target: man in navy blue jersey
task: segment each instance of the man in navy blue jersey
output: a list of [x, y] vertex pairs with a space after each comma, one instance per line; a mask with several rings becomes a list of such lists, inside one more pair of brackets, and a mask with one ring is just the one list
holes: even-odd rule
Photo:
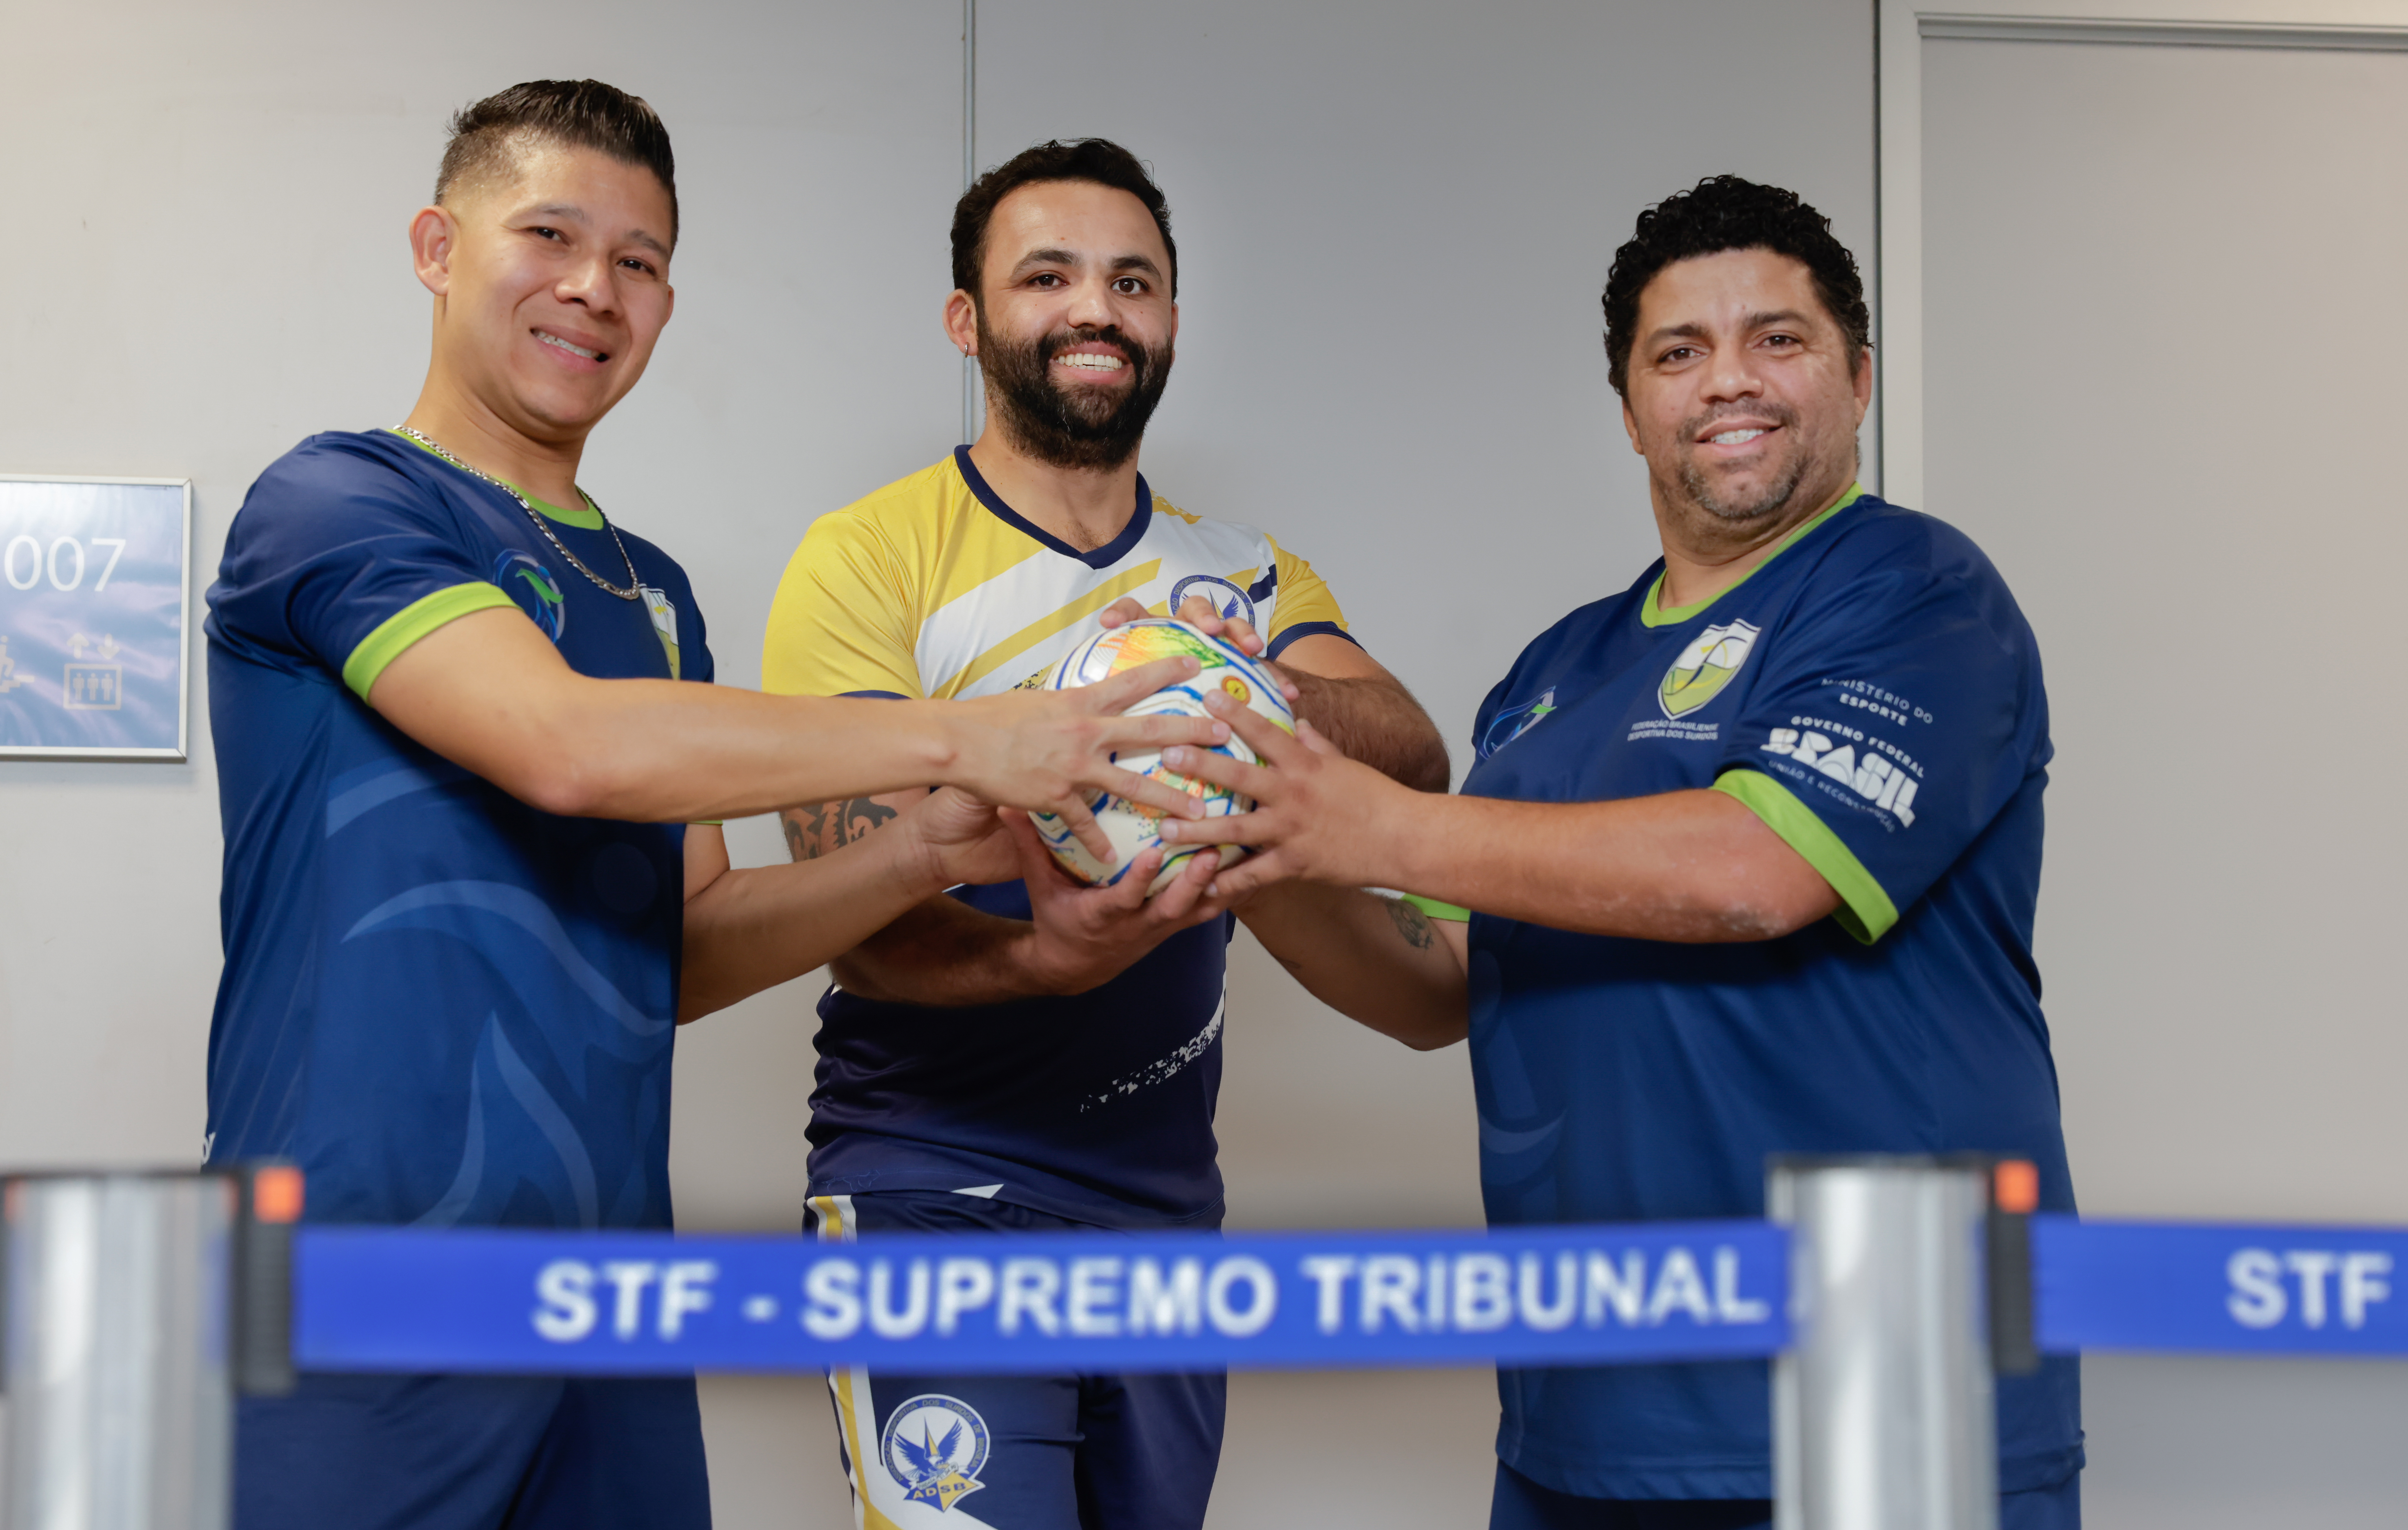
[[[310, 1220], [445, 1227], [666, 1228], [670, 1057], [675, 1025], [822, 964], [944, 888], [1018, 875], [992, 803], [1068, 807], [1110, 859], [1079, 795], [1085, 787], [1134, 792], [1178, 815], [1189, 800], [1110, 764], [1111, 753], [1221, 726], [1113, 714], [1195, 664], [1169, 660], [1082, 692], [934, 703], [777, 698], [715, 686], [704, 627], [683, 570], [653, 543], [621, 528], [575, 482], [586, 435], [638, 380], [669, 315], [678, 209], [667, 132], [644, 101], [593, 80], [520, 84], [459, 115], [432, 201], [410, 224], [418, 277], [435, 297], [433, 354], [420, 401], [397, 429], [313, 436], [266, 469], [233, 522], [207, 621], [211, 710], [224, 826], [223, 971], [209, 1043], [208, 1160], [289, 1157], [306, 1171]], [[246, 1400], [237, 1423], [236, 1523], [244, 1530], [693, 1528], [709, 1524], [709, 1499], [692, 1379], [309, 1376], [291, 1397]], [[894, 831], [809, 864], [731, 871], [718, 820], [787, 803], [919, 787]]]
[[[1761, 1216], [1767, 1153], [2000, 1151], [2037, 1162], [2044, 1209], [2072, 1210], [2055, 1075], [2030, 945], [2042, 857], [2042, 796], [2051, 752], [2038, 648], [2003, 580], [1972, 541], [1939, 520], [1886, 503], [1858, 487], [1856, 435], [1871, 395], [1868, 313], [1853, 258], [1795, 194], [1722, 176], [1646, 211], [1613, 263], [1604, 298], [1611, 374], [1633, 448], [1645, 458], [1664, 556], [1625, 591], [1577, 610], [1532, 642], [1480, 709], [1462, 796], [1420, 796], [1348, 759], [1303, 726], [1297, 741], [1232, 715], [1267, 767], [1173, 748], [1168, 762], [1255, 796], [1253, 815], [1165, 829], [1167, 840], [1244, 843], [1264, 852], [1217, 875], [1213, 897], [1246, 898], [1249, 926], [1310, 989], [1352, 1017], [1419, 1047], [1470, 1037], [1487, 1215], [1498, 1224]], [[1497, 1528], [1759, 1526], [1770, 1522], [1769, 1400], [1763, 1363], [1502, 1372]], [[2082, 1450], [2074, 1359], [2000, 1383], [2000, 1485], [2006, 1530], [2075, 1526]]]

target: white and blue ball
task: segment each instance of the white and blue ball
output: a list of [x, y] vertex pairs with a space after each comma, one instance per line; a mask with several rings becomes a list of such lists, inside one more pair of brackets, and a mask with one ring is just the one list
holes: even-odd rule
[[[1156, 692], [1126, 709], [1125, 715], [1173, 714], [1209, 717], [1203, 697], [1215, 690], [1233, 698], [1293, 735], [1294, 713], [1270, 671], [1234, 645], [1174, 618], [1149, 617], [1106, 631], [1073, 649], [1045, 680], [1043, 688], [1059, 690], [1092, 685], [1121, 671], [1166, 657], [1194, 657], [1201, 667], [1196, 675]], [[1200, 846], [1162, 844], [1159, 813], [1111, 793], [1090, 792], [1086, 802], [1118, 855], [1110, 865], [1098, 860], [1055, 814], [1032, 814], [1030, 819], [1054, 859], [1076, 877], [1093, 886], [1113, 886], [1141, 852], [1160, 845], [1169, 853], [1146, 891], [1149, 897], [1169, 883]], [[1163, 765], [1157, 751], [1116, 755], [1119, 766], [1187, 793], [1202, 801], [1207, 818], [1251, 811], [1252, 800], [1226, 788], [1171, 772]], [[1235, 734], [1211, 751], [1254, 764], [1258, 757]]]

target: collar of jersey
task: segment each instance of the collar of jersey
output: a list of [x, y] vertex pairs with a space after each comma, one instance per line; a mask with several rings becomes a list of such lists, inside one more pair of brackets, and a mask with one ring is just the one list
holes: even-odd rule
[[1771, 553], [1729, 587], [1713, 597], [1684, 607], [1664, 609], [1658, 604], [1664, 575], [1660, 570], [1647, 592], [1641, 613], [1641, 624], [1649, 628], [1677, 625], [1692, 619], [1738, 588], [1814, 528], [1865, 495], [1862, 484], [1856, 484], [1835, 502], [1792, 530]]
[[953, 456], [963, 480], [980, 503], [996, 517], [1052, 550], [1099, 570], [1111, 567], [1133, 549], [1147, 531], [1152, 505], [1151, 490], [1140, 473], [1137, 479], [1134, 512], [1125, 527], [1107, 543], [1091, 551], [1082, 551], [1056, 538], [1012, 510], [983, 478], [970, 457], [969, 446], [957, 446]]
[[[532, 507], [549, 519], [561, 524], [586, 530], [599, 530], [606, 525], [602, 513], [586, 499], [584, 509], [571, 510], [555, 506], [527, 494], [515, 484], [507, 484], [511, 491], [523, 497]], [[460, 470], [419, 442], [388, 427], [385, 432], [407, 444], [424, 453], [452, 471]], [[475, 474], [464, 474], [473, 479]]]

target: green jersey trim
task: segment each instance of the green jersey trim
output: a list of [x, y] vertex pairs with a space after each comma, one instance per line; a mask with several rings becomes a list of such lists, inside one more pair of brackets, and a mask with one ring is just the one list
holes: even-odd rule
[[1681, 624], [1703, 613], [1718, 600], [1730, 594], [1808, 533], [1867, 493], [1860, 484], [1854, 484], [1842, 498], [1798, 527], [1782, 541], [1771, 553], [1729, 587], [1706, 599], [1681, 608], [1661, 608], [1659, 600], [1664, 576], [1660, 571], [1645, 597], [1641, 614], [1641, 623], [1649, 628]]
[[[572, 510], [555, 506], [527, 494], [524, 489], [499, 480], [512, 492], [523, 496], [535, 510], [554, 522], [587, 530], [601, 530], [606, 523], [600, 512], [587, 499], [583, 508]], [[446, 460], [415, 439], [386, 427], [391, 434], [441, 461]], [[446, 461], [446, 467], [453, 466]]]
[[1456, 905], [1410, 893], [1399, 893], [1401, 901], [1416, 908], [1429, 917], [1449, 922], [1467, 923], [1471, 916], [1469, 911]]
[[1830, 884], [1842, 902], [1832, 917], [1858, 941], [1870, 946], [1897, 923], [1899, 915], [1888, 895], [1846, 845], [1818, 816], [1773, 777], [1742, 767], [1725, 772], [1711, 788], [1734, 798], [1746, 806]]
[[479, 582], [448, 587], [418, 599], [386, 620], [361, 641], [342, 667], [343, 684], [365, 702], [378, 678], [395, 658], [431, 632], [461, 617], [482, 610], [498, 608], [520, 609], [508, 594], [493, 584]]

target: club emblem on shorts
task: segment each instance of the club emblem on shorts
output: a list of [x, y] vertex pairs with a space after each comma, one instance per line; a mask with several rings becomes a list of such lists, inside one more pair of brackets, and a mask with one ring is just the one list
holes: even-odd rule
[[1684, 649], [1665, 675], [1659, 686], [1659, 704], [1667, 718], [1678, 719], [1704, 706], [1722, 691], [1745, 662], [1761, 629], [1741, 620], [1707, 628]]
[[990, 1441], [987, 1427], [976, 1410], [958, 1399], [939, 1394], [921, 1394], [900, 1404], [889, 1417], [881, 1438], [881, 1453], [886, 1469], [906, 1489], [905, 1501], [932, 1504], [940, 1511], [949, 1509], [962, 1497], [986, 1485], [977, 1479], [989, 1456]]
[[530, 555], [516, 549], [502, 552], [494, 567], [492, 581], [513, 598], [552, 641], [557, 643], [565, 633], [566, 609], [561, 585], [550, 570]]
[[1217, 613], [1223, 617], [1244, 619], [1250, 626], [1256, 625], [1256, 613], [1254, 601], [1244, 590], [1229, 580], [1212, 575], [1192, 575], [1181, 579], [1173, 586], [1166, 606], [1167, 613], [1176, 616], [1183, 601], [1191, 595], [1200, 597], [1211, 602]]

